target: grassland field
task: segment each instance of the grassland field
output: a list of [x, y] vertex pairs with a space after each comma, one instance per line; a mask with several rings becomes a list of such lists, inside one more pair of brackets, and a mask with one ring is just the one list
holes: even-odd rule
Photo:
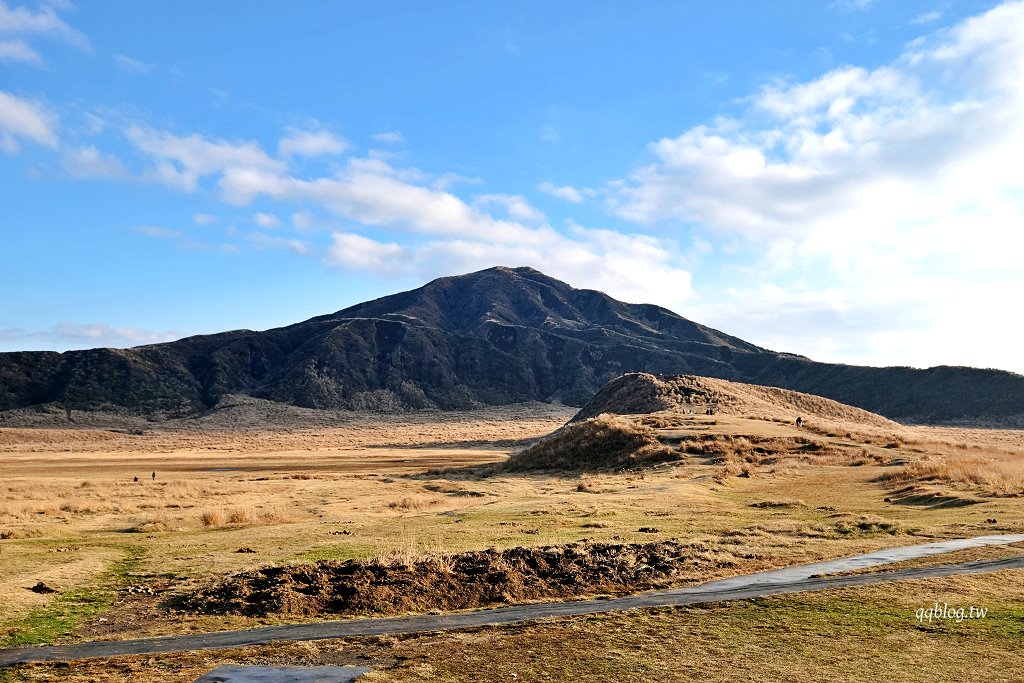
[[[258, 618], [167, 610], [164, 600], [230, 574], [270, 564], [356, 559], [401, 563], [473, 550], [583, 542], [629, 543], [674, 539], [699, 544], [711, 556], [730, 560], [675, 579], [678, 585], [933, 539], [1024, 531], [1024, 431], [922, 427], [818, 429], [736, 415], [678, 417], [652, 427], [660, 440], [680, 452], [679, 460], [643, 470], [509, 473], [486, 468], [564, 424], [574, 409], [538, 406], [382, 419], [368, 414], [341, 426], [186, 430], [155, 427], [133, 433], [108, 429], [0, 429], [0, 636], [5, 646], [218, 630], [295, 620], [285, 614]], [[495, 680], [661, 680], [820, 680], [825, 671], [835, 680], [956, 680], [983, 674], [986, 681], [1012, 680], [1024, 627], [1024, 571], [941, 579], [681, 609], [657, 610], [416, 637], [287, 644], [233, 651], [121, 658], [104, 662], [28, 665], [0, 672], [0, 680], [189, 681], [218, 662], [373, 663], [372, 681], [471, 680], [485, 666]], [[935, 601], [989, 606], [988, 618], [971, 623], [918, 624], [912, 611]], [[1021, 553], [1013, 546], [962, 551], [955, 560]], [[813, 444], [771, 449], [766, 444]], [[41, 582], [53, 593], [30, 590]]]

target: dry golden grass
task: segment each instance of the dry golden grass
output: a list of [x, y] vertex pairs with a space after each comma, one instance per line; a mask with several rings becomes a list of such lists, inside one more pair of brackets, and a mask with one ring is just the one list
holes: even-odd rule
[[[266, 565], [319, 559], [444, 557], [459, 551], [592, 540], [603, 542], [645, 542], [665, 537], [699, 541], [737, 557], [737, 565], [686, 578], [691, 581], [919, 542], [910, 532], [941, 537], [1024, 530], [1024, 499], [988, 498], [971, 507], [955, 509], [884, 502], [889, 487], [878, 479], [905, 466], [882, 464], [892, 457], [911, 463], [928, 458], [963, 456], [1001, 458], [1024, 446], [1022, 432], [883, 430], [827, 436], [777, 422], [728, 415], [665, 417], [664, 427], [646, 426], [678, 453], [683, 442], [708, 445], [708, 450], [652, 470], [574, 474], [496, 472], [484, 477], [468, 467], [500, 463], [515, 446], [507, 437], [538, 438], [558, 428], [569, 415], [483, 420], [471, 413], [430, 427], [421, 421], [327, 428], [324, 432], [149, 432], [144, 436], [117, 434], [80, 440], [81, 430], [25, 436], [30, 430], [5, 430], [0, 460], [0, 595], [5, 600], [0, 632], [32, 610], [45, 609], [55, 598], [26, 590], [39, 579], [65, 590], [105, 584], [111, 566], [130, 552], [139, 554], [133, 581], [163, 581], [175, 591], [227, 574]], [[130, 635], [158, 634], [226, 627], [229, 623], [181, 615], [149, 619], [130, 628]], [[430, 435], [433, 445], [412, 448], [416, 432]], [[238, 618], [230, 626], [256, 626], [255, 621]], [[714, 478], [723, 468], [739, 468], [729, 476]], [[783, 454], [766, 452], [781, 445], [793, 448]], [[658, 528], [657, 534], [639, 533], [640, 528]], [[896, 436], [900, 447], [885, 448]], [[769, 500], [787, 505], [756, 505]]]
[[1013, 456], [997, 455], [987, 457], [970, 454], [955, 454], [950, 455], [927, 457], [911, 462], [899, 469], [882, 475], [879, 480], [897, 486], [935, 482], [966, 486], [983, 493], [1005, 496], [1024, 496], [1024, 453]]

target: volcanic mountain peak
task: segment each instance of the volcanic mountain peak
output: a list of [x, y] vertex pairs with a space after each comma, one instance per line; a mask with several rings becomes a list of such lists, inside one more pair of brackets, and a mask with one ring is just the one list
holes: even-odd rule
[[551, 331], [580, 331], [598, 329], [632, 335], [673, 337], [752, 351], [762, 350], [738, 339], [695, 323], [669, 310], [650, 304], [626, 304], [596, 290], [578, 289], [529, 267], [512, 268], [500, 266], [464, 275], [438, 278], [419, 288], [350, 307], [326, 317], [334, 319], [365, 318], [403, 319], [442, 330], [460, 333], [475, 332], [484, 333], [488, 325], [509, 326]]
[[215, 408], [225, 396], [244, 395], [307, 408], [398, 410], [429, 408], [453, 409], [531, 401], [584, 405], [607, 382], [629, 371], [663, 375], [696, 375], [788, 388], [824, 396], [894, 418], [928, 422], [1000, 421], [1006, 424], [1024, 422], [1024, 377], [1007, 372], [961, 368], [872, 368], [816, 363], [803, 357], [769, 351], [697, 323], [656, 305], [623, 303], [595, 290], [577, 289], [533, 269], [496, 267], [465, 275], [437, 279], [417, 289], [388, 296], [285, 327], [259, 332], [240, 330], [121, 350], [103, 349], [64, 352], [0, 353], [0, 423], [8, 420], [1, 411], [16, 409], [48, 410], [64, 419], [79, 411], [127, 412], [152, 418], [201, 414]]

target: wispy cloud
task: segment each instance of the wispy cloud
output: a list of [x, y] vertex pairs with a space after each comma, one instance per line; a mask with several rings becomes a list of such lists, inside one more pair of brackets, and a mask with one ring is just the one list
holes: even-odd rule
[[943, 16], [943, 12], [939, 10], [932, 11], [920, 14], [911, 19], [909, 23], [911, 25], [922, 25], [935, 22], [941, 20]]
[[289, 128], [278, 144], [278, 153], [284, 157], [299, 156], [310, 157], [341, 154], [351, 147], [347, 141], [326, 130], [304, 130]]
[[165, 239], [175, 239], [183, 237], [185, 235], [180, 231], [159, 226], [147, 225], [145, 226], [137, 226], [132, 229], [138, 233], [149, 237]]
[[28, 140], [49, 147], [55, 147], [59, 144], [56, 131], [57, 117], [40, 103], [18, 97], [0, 90], [0, 148], [9, 154], [15, 154], [20, 150], [20, 140]]
[[537, 189], [546, 194], [573, 203], [582, 203], [584, 200], [584, 195], [582, 191], [572, 186], [558, 186], [550, 182], [545, 181], [538, 185]]
[[124, 71], [149, 75], [153, 70], [155, 65], [121, 54], [116, 54], [114, 58], [115, 63]]
[[0, 0], [0, 34], [27, 35], [36, 35], [54, 38], [84, 49], [90, 49], [89, 41], [83, 34], [70, 26], [59, 17], [52, 6], [43, 6], [34, 11], [24, 6], [11, 7], [4, 1]]
[[84, 324], [63, 322], [49, 328], [40, 330], [28, 330], [16, 328], [0, 329], [0, 348], [7, 351], [47, 349], [59, 351], [102, 347], [123, 348], [170, 341], [187, 335], [180, 332], [172, 331], [158, 331], [140, 327], [120, 327], [103, 324]]
[[62, 166], [67, 174], [75, 178], [110, 179], [121, 179], [129, 177], [129, 172], [123, 163], [117, 158], [112, 155], [103, 154], [95, 146], [87, 145], [69, 150], [65, 155], [62, 161]]
[[394, 131], [388, 131], [379, 133], [373, 135], [372, 138], [375, 141], [387, 144], [400, 144], [404, 141], [404, 137], [400, 132]]
[[505, 212], [510, 218], [533, 223], [546, 220], [545, 215], [530, 204], [526, 198], [521, 195], [510, 195], [497, 193], [495, 194], [482, 194], [474, 197], [474, 204], [481, 207], [495, 207]]
[[0, 41], [0, 62], [20, 62], [38, 65], [43, 61], [41, 57], [26, 41], [20, 40], [4, 40]]
[[308, 244], [299, 239], [274, 236], [268, 235], [264, 233], [253, 233], [247, 236], [247, 239], [252, 246], [257, 249], [272, 249], [289, 251], [302, 256], [310, 254], [312, 250]]
[[259, 213], [254, 214], [253, 219], [260, 227], [268, 229], [273, 229], [281, 226], [281, 220], [276, 216], [269, 213], [257, 212]]
[[540, 139], [544, 142], [552, 144], [558, 144], [561, 140], [561, 134], [555, 126], [551, 124], [542, 125]]

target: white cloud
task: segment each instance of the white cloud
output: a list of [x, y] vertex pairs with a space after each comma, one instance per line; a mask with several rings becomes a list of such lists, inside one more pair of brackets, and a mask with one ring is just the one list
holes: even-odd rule
[[63, 322], [44, 330], [0, 329], [0, 349], [7, 351], [49, 349], [60, 351], [76, 349], [105, 347], [120, 348], [171, 341], [186, 336], [180, 332], [170, 331], [156, 331], [138, 327], [119, 327], [102, 324], [79, 324]]
[[261, 228], [271, 229], [279, 227], [281, 223], [280, 219], [275, 215], [268, 213], [259, 212], [253, 215], [253, 219]]
[[213, 215], [205, 213], [196, 213], [193, 217], [193, 222], [197, 225], [208, 225], [212, 223], [216, 222], [217, 218]]
[[301, 255], [306, 255], [310, 253], [311, 249], [309, 245], [297, 239], [272, 236], [262, 233], [255, 233], [246, 236], [250, 243], [257, 249], [272, 249], [289, 251]]
[[278, 173], [285, 169], [284, 163], [271, 157], [254, 141], [233, 143], [220, 139], [208, 139], [197, 134], [178, 136], [168, 132], [132, 126], [126, 132], [129, 141], [140, 151], [150, 156], [155, 162], [149, 174], [152, 179], [178, 189], [189, 191], [196, 190], [199, 178], [238, 169], [260, 173]]
[[40, 104], [20, 98], [0, 90], [0, 148], [10, 154], [16, 153], [20, 150], [19, 139], [26, 139], [50, 147], [57, 147], [58, 139], [55, 129], [57, 117]]
[[312, 131], [289, 128], [278, 144], [278, 151], [283, 157], [298, 156], [311, 157], [329, 155], [339, 155], [351, 147], [347, 141], [325, 130], [318, 130]]
[[152, 72], [154, 65], [122, 54], [118, 54], [113, 57], [115, 62], [122, 70], [142, 74], [148, 74]]
[[394, 131], [388, 131], [375, 134], [371, 138], [376, 141], [387, 144], [400, 144], [404, 141], [404, 137], [400, 132]]
[[44, 6], [35, 12], [23, 6], [13, 7], [8, 6], [6, 2], [0, 0], [0, 34], [36, 34], [55, 38], [84, 49], [89, 49], [89, 42], [84, 35], [67, 24], [59, 17], [52, 7]]
[[938, 21], [943, 18], [943, 13], [938, 10], [923, 13], [914, 17], [909, 23], [911, 25], [922, 25]]
[[120, 179], [128, 177], [128, 172], [123, 163], [114, 156], [101, 153], [95, 146], [85, 145], [68, 151], [62, 161], [62, 166], [69, 175], [75, 178], [86, 179]]
[[38, 65], [42, 63], [42, 58], [26, 41], [20, 40], [8, 40], [0, 41], [0, 61], [5, 62], [23, 62]]
[[546, 194], [573, 203], [582, 203], [584, 199], [583, 193], [574, 187], [570, 186], [557, 186], [550, 182], [545, 181], [538, 185], [537, 189]]
[[247, 204], [261, 194], [280, 201], [313, 202], [344, 218], [360, 222], [365, 225], [397, 227], [423, 233], [450, 234], [471, 234], [481, 229], [507, 234], [509, 239], [515, 239], [520, 226], [513, 222], [496, 220], [485, 213], [471, 207], [453, 194], [424, 185], [430, 178], [417, 169], [398, 169], [377, 158], [352, 159], [333, 176], [307, 180], [254, 168], [231, 168], [226, 171], [220, 181], [223, 198], [232, 203]]
[[[720, 119], [650, 145], [656, 161], [605, 188], [608, 204], [619, 216], [644, 224], [684, 226], [708, 239], [754, 254], [750, 268], [736, 274], [747, 284], [731, 292], [700, 292], [705, 320], [739, 335], [746, 328], [755, 343], [765, 343], [742, 319], [756, 320], [763, 305], [794, 324], [775, 324], [777, 348], [800, 351], [832, 338], [848, 358], [861, 348], [861, 361], [898, 362], [892, 349], [901, 348], [903, 364], [946, 358], [959, 363], [976, 344], [949, 327], [950, 318], [986, 320], [986, 354], [1009, 364], [1022, 329], [1019, 321], [1005, 312], [1005, 297], [1024, 292], [1024, 272], [1011, 254], [1022, 254], [1024, 215], [1024, 3], [1011, 2], [908, 45], [899, 60], [872, 70], [845, 65], [806, 83], [772, 83], [750, 98], [748, 111], [735, 119]], [[911, 339], [927, 344], [927, 352], [914, 357]], [[785, 312], [810, 310], [817, 313], [794, 319]], [[929, 297], [946, 296], [942, 306], [926, 304]], [[858, 328], [842, 311], [857, 311]]]
[[531, 205], [522, 195], [494, 194], [485, 194], [474, 197], [474, 204], [484, 207], [491, 206], [496, 206], [503, 210], [511, 219], [533, 222], [537, 222], [545, 220], [544, 214]]
[[292, 223], [296, 230], [300, 231], [307, 231], [315, 225], [315, 219], [311, 213], [304, 211], [293, 212], [291, 217]]
[[407, 248], [393, 242], [383, 243], [352, 233], [335, 233], [333, 237], [333, 243], [328, 256], [328, 263], [349, 270], [355, 270], [387, 276], [396, 276], [409, 271], [411, 265], [407, 259]]
[[573, 226], [567, 236], [545, 226], [533, 229], [533, 239], [517, 242], [501, 239], [500, 235], [481, 233], [478, 237], [428, 239], [411, 243], [379, 241], [353, 233], [334, 233], [327, 263], [334, 266], [388, 277], [411, 276], [427, 279], [449, 274], [473, 271], [497, 265], [529, 265], [578, 287], [595, 288], [627, 301], [658, 303], [676, 309], [690, 298], [692, 290], [690, 273], [678, 265], [671, 244], [645, 235], [630, 235], [608, 230], [596, 230]]
[[[179, 136], [135, 127], [129, 131], [129, 140], [156, 161], [151, 173], [160, 174], [164, 182], [185, 190], [194, 190], [205, 177], [214, 181], [224, 202], [245, 206], [258, 199], [315, 208], [389, 236], [382, 241], [349, 231], [337, 231], [326, 261], [332, 266], [371, 271], [381, 275], [411, 274], [434, 275], [501, 264], [531, 264], [574, 282], [604, 288], [615, 295], [673, 305], [686, 300], [691, 292], [690, 274], [674, 255], [671, 243], [644, 236], [573, 227], [563, 233], [546, 224], [544, 216], [522, 196], [497, 193], [481, 194], [469, 203], [447, 189], [453, 181], [449, 174], [433, 175], [415, 168], [393, 166], [388, 155], [374, 154], [348, 159], [330, 175], [309, 177], [291, 175], [283, 162], [269, 157], [256, 143], [231, 143], [195, 135]], [[246, 237], [254, 247], [288, 249], [301, 254], [310, 253], [311, 246], [299, 240], [266, 235]], [[314, 223], [313, 215], [303, 208], [291, 214], [294, 228], [307, 231]], [[168, 236], [161, 230], [149, 230], [153, 236]]]

